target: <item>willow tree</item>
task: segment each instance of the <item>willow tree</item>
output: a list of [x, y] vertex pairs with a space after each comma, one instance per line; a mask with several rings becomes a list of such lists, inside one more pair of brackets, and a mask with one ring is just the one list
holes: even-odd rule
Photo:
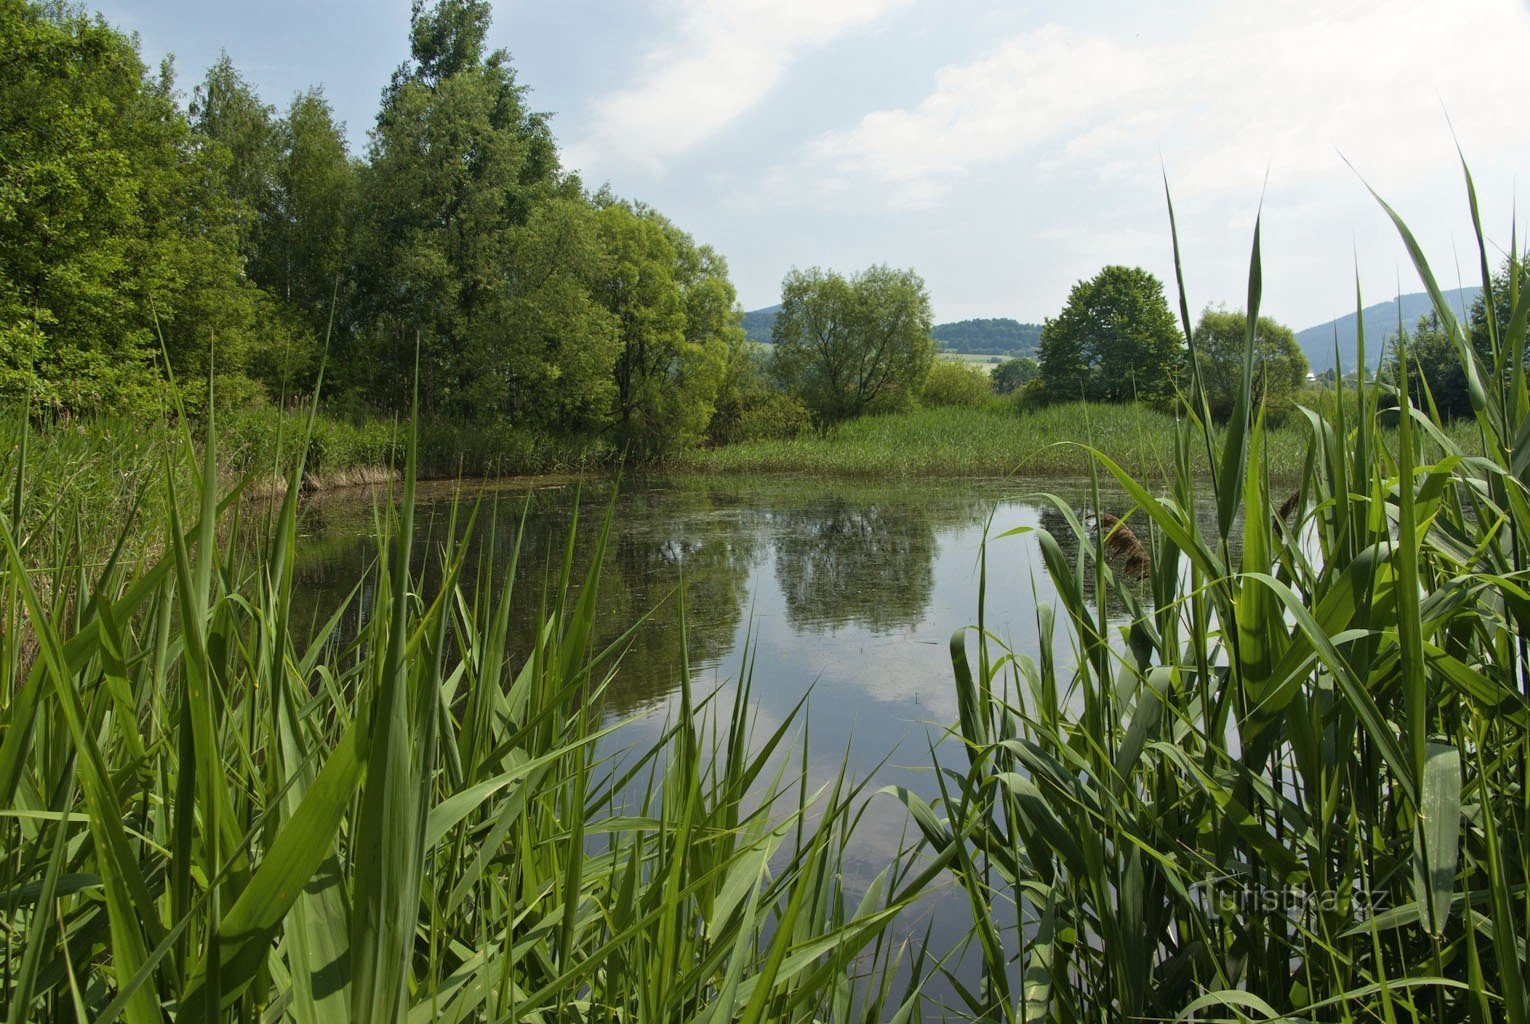
[[742, 333], [723, 259], [708, 247], [700, 246], [655, 212], [611, 201], [599, 212], [601, 233], [608, 261], [595, 293], [614, 318], [620, 347], [615, 362], [611, 429], [619, 446], [648, 455], [699, 441], [708, 426], [732, 341]]
[[905, 404], [918, 396], [934, 360], [931, 304], [921, 277], [913, 271], [874, 266], [850, 278], [816, 268], [790, 271], [783, 283], [781, 308], [773, 325], [774, 354], [771, 368], [786, 390], [797, 396], [823, 422], [836, 422], [865, 412]]

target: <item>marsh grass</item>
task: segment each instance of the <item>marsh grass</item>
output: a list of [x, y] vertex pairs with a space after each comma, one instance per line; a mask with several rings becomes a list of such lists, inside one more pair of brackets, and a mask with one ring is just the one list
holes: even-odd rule
[[[821, 435], [805, 435], [787, 440], [747, 442], [686, 453], [675, 460], [675, 468], [709, 474], [787, 474], [865, 478], [1086, 477], [1095, 466], [1092, 450], [1104, 453], [1133, 476], [1158, 484], [1171, 480], [1177, 470], [1179, 424], [1174, 415], [1142, 405], [1069, 403], [1017, 410], [1011, 402], [996, 399], [980, 406], [950, 406], [863, 417], [840, 425]], [[1266, 465], [1273, 480], [1292, 483], [1301, 476], [1306, 458], [1308, 426], [1300, 414], [1292, 413], [1279, 428], [1265, 431]], [[1455, 424], [1442, 429], [1457, 447], [1470, 452], [1476, 443], [1475, 428]], [[1205, 474], [1209, 465], [1204, 448], [1196, 447], [1189, 452], [1190, 471]], [[1395, 430], [1383, 429], [1384, 443], [1395, 446]], [[1212, 430], [1220, 443], [1225, 427]], [[1314, 404], [1322, 404], [1322, 395], [1312, 394]]]
[[[289, 481], [281, 502], [248, 506], [228, 481], [217, 422], [197, 441], [182, 430], [32, 433], [23, 410], [6, 423], [0, 474], [0, 1005], [6, 1020], [906, 1021], [922, 1018], [921, 980], [941, 973], [957, 1001], [946, 1013], [977, 1020], [1525, 1021], [1530, 895], [1530, 399], [1524, 366], [1530, 299], [1514, 291], [1484, 360], [1471, 349], [1401, 220], [1398, 226], [1472, 381], [1475, 420], [1462, 428], [1368, 383], [1271, 428], [1252, 406], [1249, 358], [1233, 421], [1214, 427], [1194, 387], [1180, 419], [1136, 408], [1059, 407], [1022, 418], [995, 408], [933, 410], [858, 421], [821, 440], [718, 449], [689, 463], [709, 471], [884, 475], [1089, 474], [1151, 548], [1146, 581], [1118, 577], [1099, 532], [1058, 501], [1065, 536], [1038, 535], [1058, 602], [1037, 606], [1040, 654], [1018, 657], [982, 624], [951, 639], [963, 758], [934, 765], [940, 799], [894, 790], [924, 840], [854, 895], [839, 880], [868, 792], [842, 772], [816, 789], [788, 754], [792, 724], [751, 734], [746, 653], [731, 704], [693, 693], [683, 665], [676, 715], [650, 746], [608, 760], [613, 728], [597, 711], [624, 645], [594, 643], [597, 587], [610, 521], [576, 524], [537, 587], [469, 560], [472, 532], [514, 530], [515, 512], [461, 500], [423, 575], [413, 554], [419, 424], [398, 427], [399, 483], [374, 508], [375, 559], [336, 613], [316, 626], [293, 621], [298, 495], [320, 420], [283, 414], [258, 458]], [[969, 958], [903, 960], [893, 927], [915, 898], [951, 883], [970, 910]], [[514, 603], [539, 609], [532, 642], [510, 639]], [[1253, 331], [1261, 272], [1256, 228], [1247, 307]]]
[[[681, 712], [653, 745], [618, 764], [595, 753], [612, 728], [596, 711], [621, 650], [592, 644], [596, 590], [609, 522], [572, 528], [564, 555], [530, 594], [486, 583], [487, 566], [467, 564], [463, 538], [475, 529], [508, 530], [516, 517], [463, 501], [436, 554], [444, 570], [428, 590], [412, 571], [415, 447], [410, 444], [399, 490], [375, 509], [376, 559], [346, 603], [316, 629], [292, 622], [293, 568], [305, 436], [282, 440], [297, 447], [284, 500], [261, 509], [218, 489], [217, 425], [209, 420], [205, 442], [164, 447], [157, 543], [144, 557], [86, 567], [66, 535], [82, 530], [32, 507], [28, 446], [12, 448], [5, 467], [12, 490], [0, 519], [5, 613], [0, 649], [0, 985], [7, 1020], [790, 1020], [917, 1015], [917, 984], [892, 984], [898, 951], [888, 926], [922, 885], [895, 863], [857, 900], [840, 887], [840, 862], [863, 802], [858, 784], [843, 776], [812, 792], [782, 757], [792, 724], [751, 736], [745, 700], [720, 713], [682, 683]], [[511, 602], [532, 601], [542, 622], [528, 648], [510, 649]], [[595, 550], [586, 574], [573, 573], [576, 545]]]
[[[1196, 393], [1174, 435], [1174, 472], [1162, 484], [1143, 479], [1100, 445], [1091, 453], [1101, 476], [1133, 497], [1139, 534], [1151, 526], [1153, 570], [1148, 595], [1115, 574], [1099, 534], [1061, 507], [1081, 556], [1067, 557], [1058, 537], [1039, 535], [1059, 604], [1038, 607], [1042, 655], [1018, 657], [982, 627], [951, 640], [967, 765], [943, 767], [943, 798], [933, 805], [901, 793], [932, 848], [951, 852], [953, 877], [967, 895], [981, 977], [961, 988], [962, 1012], [977, 1020], [1119, 1021], [1124, 1020], [1525, 1021], [1530, 923], [1530, 660], [1523, 634], [1530, 617], [1530, 399], [1524, 363], [1530, 297], [1512, 293], [1485, 360], [1474, 354], [1405, 225], [1392, 216], [1467, 370], [1476, 416], [1467, 442], [1405, 396], [1368, 384], [1300, 420], [1299, 496], [1288, 525], [1274, 522], [1282, 500], [1272, 435], [1248, 400], [1254, 367], [1246, 355], [1238, 409], [1226, 430], [1214, 430]], [[1252, 339], [1262, 286], [1256, 226], [1247, 306]], [[1124, 628], [1107, 619], [1108, 603], [1128, 608]], [[1492, 289], [1486, 246], [1481, 249], [1484, 287]]]

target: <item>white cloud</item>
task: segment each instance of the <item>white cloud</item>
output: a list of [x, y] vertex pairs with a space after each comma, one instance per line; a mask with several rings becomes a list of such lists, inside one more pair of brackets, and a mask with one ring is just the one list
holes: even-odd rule
[[973, 172], [1017, 161], [1049, 175], [1157, 175], [1160, 152], [1170, 163], [1176, 193], [1256, 190], [1270, 168], [1283, 182], [1344, 172], [1340, 151], [1364, 171], [1417, 175], [1453, 159], [1443, 113], [1448, 110], [1468, 151], [1488, 156], [1518, 121], [1518, 92], [1505, 82], [1530, 44], [1530, 14], [1519, 0], [1470, 0], [1446, 8], [1416, 0], [1350, 0], [1334, 3], [1278, 0], [1260, 5], [1228, 2], [1183, 34], [1166, 41], [1136, 43], [1050, 25], [1008, 40], [974, 62], [940, 71], [934, 91], [915, 107], [869, 112], [853, 128], [825, 136], [807, 146], [799, 164], [775, 170], [775, 182], [883, 194], [895, 207], [935, 206]]
[[614, 162], [657, 170], [672, 158], [710, 138], [761, 100], [799, 56], [854, 28], [868, 24], [909, 0], [690, 0], [679, 5], [681, 14], [673, 40], [648, 54], [634, 86], [595, 101], [591, 129], [568, 148], [566, 163], [578, 167], [604, 166]]

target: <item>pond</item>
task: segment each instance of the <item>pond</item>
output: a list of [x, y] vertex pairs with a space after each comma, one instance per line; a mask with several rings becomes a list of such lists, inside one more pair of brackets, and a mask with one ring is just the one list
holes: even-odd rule
[[[1040, 494], [1050, 492], [1079, 511], [1088, 504], [1087, 482], [1022, 480], [888, 485], [793, 479], [746, 481], [710, 478], [673, 480], [493, 486], [463, 493], [485, 499], [468, 556], [468, 575], [499, 582], [514, 562], [515, 637], [524, 651], [546, 588], [553, 587], [577, 510], [576, 579], [586, 572], [594, 539], [609, 508], [613, 522], [599, 593], [601, 645], [632, 632], [604, 702], [607, 718], [625, 721], [616, 743], [646, 750], [678, 708], [677, 689], [687, 662], [695, 695], [717, 692], [725, 704], [736, 696], [746, 647], [753, 661], [747, 691], [756, 737], [768, 736], [806, 697], [805, 712], [794, 724], [797, 758], [805, 745], [810, 787], [832, 779], [844, 763], [851, 778], [869, 780], [868, 793], [897, 784], [932, 800], [936, 795], [930, 752], [956, 766], [964, 761], [947, 733], [958, 719], [949, 647], [953, 632], [976, 624], [983, 543], [988, 536], [986, 626], [1020, 655], [1038, 652], [1037, 604], [1054, 600], [1035, 536], [1021, 527], [1069, 532], [1059, 511]], [[372, 492], [341, 492], [317, 497], [305, 509], [297, 578], [304, 616], [322, 617], [351, 589], [375, 554]], [[880, 795], [857, 829], [846, 867], [851, 888], [863, 886], [915, 837], [913, 827], [895, 797]], [[940, 953], [967, 933], [966, 913], [957, 901], [934, 898], [905, 925], [912, 934], [933, 923], [932, 947]], [[450, 524], [456, 487], [423, 486], [416, 508], [419, 548], [438, 547]]]

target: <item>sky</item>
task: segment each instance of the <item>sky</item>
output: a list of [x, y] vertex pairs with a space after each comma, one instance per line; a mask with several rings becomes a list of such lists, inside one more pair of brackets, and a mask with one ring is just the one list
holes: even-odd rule
[[[1460, 158], [1471, 167], [1493, 263], [1510, 247], [1518, 167], [1530, 165], [1518, 79], [1530, 41], [1530, 0], [1204, 0], [1069, 0], [494, 0], [490, 45], [507, 49], [533, 108], [548, 112], [565, 161], [589, 185], [646, 202], [726, 257], [744, 309], [774, 304], [787, 271], [818, 266], [849, 274], [876, 263], [915, 269], [927, 283], [937, 321], [1000, 316], [1036, 323], [1061, 311], [1071, 287], [1110, 264], [1140, 265], [1157, 274], [1175, 304], [1174, 261], [1164, 181], [1174, 202], [1189, 308], [1245, 308], [1255, 219], [1261, 223], [1262, 311], [1298, 330], [1354, 311], [1357, 284], [1367, 305], [1422, 286], [1374, 190], [1408, 222], [1445, 288], [1481, 280]], [[264, 4], [105, 0], [98, 9], [117, 28], [136, 33], [151, 64], [173, 53], [182, 90], [188, 91], [223, 50], [267, 102], [283, 109], [298, 91], [319, 84], [361, 154], [388, 76], [407, 56], [409, 0], [268, 0]]]

